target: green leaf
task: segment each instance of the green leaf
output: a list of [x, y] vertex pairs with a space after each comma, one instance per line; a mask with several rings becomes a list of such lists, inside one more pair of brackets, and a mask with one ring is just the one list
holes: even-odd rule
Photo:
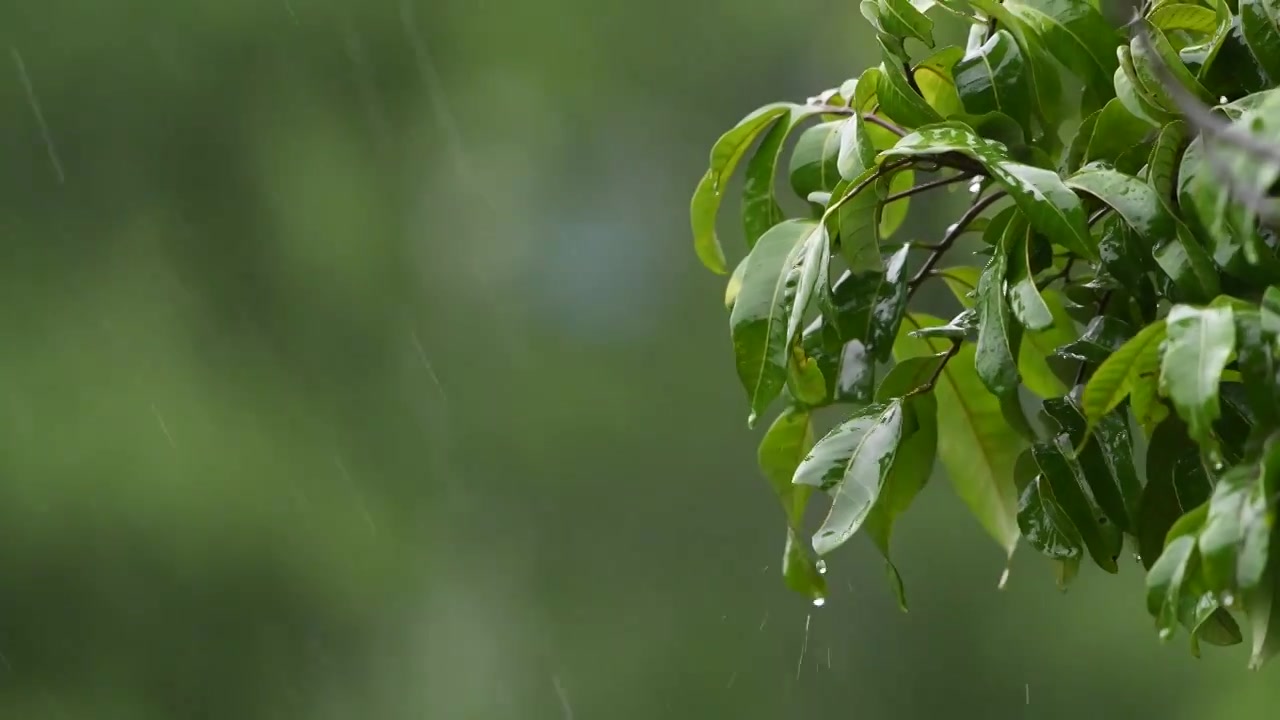
[[793, 485], [791, 479], [800, 462], [814, 443], [810, 412], [797, 408], [788, 408], [776, 419], [764, 436], [758, 450], [758, 463], [780, 501], [787, 517], [788, 539], [784, 553], [783, 574], [788, 585], [798, 592], [816, 598], [825, 597], [825, 582], [812, 559], [801, 544], [794, 542], [795, 535], [800, 529], [811, 488]]
[[1096, 197], [1119, 213], [1152, 251], [1157, 263], [1189, 299], [1206, 301], [1219, 293], [1218, 277], [1211, 261], [1187, 227], [1178, 220], [1162, 197], [1150, 186], [1134, 177], [1102, 167], [1089, 166], [1067, 179], [1066, 185]]
[[1185, 31], [1195, 33], [1212, 34], [1216, 31], [1218, 24], [1217, 14], [1212, 9], [1188, 3], [1166, 3], [1155, 9], [1148, 16], [1148, 20], [1157, 28], [1166, 33], [1177, 31]]
[[1004, 235], [978, 282], [976, 308], [980, 324], [975, 356], [977, 373], [986, 387], [996, 396], [1003, 397], [1016, 392], [1019, 382], [1017, 352], [1020, 345], [1022, 328], [1012, 316], [1005, 292], [1009, 248], [1016, 238], [1025, 235], [1025, 221], [1018, 215], [1007, 227]]
[[1268, 562], [1269, 544], [1274, 524], [1267, 504], [1276, 489], [1264, 483], [1265, 474], [1253, 466], [1240, 465], [1225, 474], [1216, 485], [1208, 507], [1208, 517], [1199, 537], [1199, 547], [1203, 562], [1203, 574], [1210, 590], [1219, 593], [1237, 590], [1251, 591], [1260, 584]]
[[[891, 237], [901, 227], [905, 220], [910, 206], [910, 198], [902, 198], [891, 203], [879, 205], [881, 214], [879, 231], [882, 238]], [[915, 172], [907, 167], [896, 172], [888, 179], [882, 179], [877, 186], [879, 194], [884, 197], [908, 190], [914, 186]]]
[[[1060, 117], [1063, 109], [1061, 81], [1057, 67], [1053, 64], [1052, 57], [1039, 36], [1028, 30], [1020, 19], [1015, 17], [1005, 6], [996, 0], [968, 0], [971, 5], [996, 21], [999, 26], [1008, 30], [1013, 36], [1027, 62], [1026, 68], [1035, 99], [1034, 112], [1042, 128], [1056, 128], [1058, 124], [1055, 119]], [[1058, 140], [1051, 133], [1046, 133], [1048, 142], [1053, 143]]]
[[1062, 560], [1079, 559], [1083, 552], [1083, 542], [1078, 531], [1059, 504], [1048, 481], [1041, 475], [1036, 475], [1021, 495], [1017, 517], [1021, 532], [1031, 546], [1048, 557]]
[[880, 271], [883, 266], [879, 244], [878, 210], [881, 202], [876, 192], [864, 189], [850, 199], [850, 193], [865, 185], [874, 175], [877, 169], [869, 168], [852, 181], [841, 181], [833, 192], [829, 207], [838, 207], [834, 214], [828, 213], [829, 232], [838, 242], [840, 252], [853, 272]]
[[[932, 393], [910, 395], [903, 400], [904, 418], [914, 432], [906, 433], [898, 449], [879, 497], [864, 521], [866, 532], [885, 558], [901, 608], [906, 611], [907, 605], [900, 576], [890, 557], [890, 541], [894, 523], [907, 509], [931, 476], [937, 453], [937, 401]], [[944, 360], [946, 353], [937, 356], [906, 359], [889, 372], [877, 393], [877, 402], [892, 402], [894, 397], [902, 397], [926, 385]]]
[[[966, 343], [947, 364], [934, 389], [938, 407], [938, 455], [955, 490], [984, 528], [1007, 553], [1012, 553], [1019, 535], [1016, 518], [1017, 492], [1013, 479], [1013, 469], [1018, 456], [1027, 445], [1004, 418], [999, 400], [988, 392], [976, 374], [973, 347]], [[941, 319], [914, 313], [903, 327], [894, 346], [894, 355], [901, 362], [906, 358], [935, 355], [949, 349], [952, 343], [946, 339], [910, 337], [910, 330], [943, 325]]]
[[1181, 157], [1189, 142], [1188, 130], [1185, 122], [1180, 120], [1169, 123], [1162, 127], [1154, 145], [1148, 161], [1148, 182], [1155, 190], [1162, 201], [1174, 200], [1174, 187]]
[[788, 221], [774, 227], [760, 239], [747, 258], [740, 290], [730, 316], [730, 324], [739, 377], [748, 394], [751, 410], [750, 425], [763, 412], [785, 384], [791, 337], [788, 332], [788, 324], [801, 276], [798, 266], [808, 239], [821, 226], [811, 221]]
[[1161, 366], [1160, 384], [1187, 425], [1191, 437], [1204, 448], [1212, 450], [1216, 445], [1211, 424], [1221, 415], [1219, 403], [1219, 385], [1222, 373], [1234, 352], [1235, 342], [1235, 326], [1230, 306], [1198, 308], [1178, 304], [1172, 308], [1167, 316], [1168, 338]]
[[1037, 331], [1047, 329], [1053, 325], [1054, 318], [1035, 281], [1035, 271], [1033, 267], [1032, 249], [1037, 238], [1029, 226], [1024, 226], [1023, 231], [1016, 234], [1010, 249], [1008, 281], [1008, 300], [1014, 316], [1022, 326], [1028, 330]]
[[1132, 336], [1132, 331], [1128, 324], [1112, 316], [1105, 315], [1094, 317], [1089, 323], [1081, 337], [1058, 349], [1057, 355], [1070, 360], [1088, 363], [1101, 363]]
[[1280, 3], [1275, 0], [1239, 0], [1239, 17], [1244, 40], [1256, 60], [1272, 80], [1280, 79]]
[[913, 76], [923, 98], [942, 117], [949, 118], [965, 111], [959, 96], [953, 74], [953, 68], [964, 54], [964, 50], [957, 46], [949, 46], [939, 50], [916, 65], [913, 69]]
[[914, 38], [932, 49], [934, 45], [933, 34], [933, 22], [922, 12], [915, 8], [909, 0], [878, 0], [879, 19], [882, 29], [887, 33], [899, 38]]
[[1179, 113], [1178, 105], [1153, 68], [1156, 62], [1162, 62], [1181, 86], [1205, 103], [1212, 103], [1216, 100], [1191, 72], [1186, 67], [1164, 33], [1145, 20], [1137, 20], [1138, 32], [1145, 32], [1150, 43], [1145, 44], [1135, 37], [1130, 42], [1131, 61], [1139, 83], [1156, 103], [1167, 112]]
[[880, 67], [877, 91], [882, 113], [892, 120], [908, 128], [940, 122], [943, 118], [912, 88], [903, 65], [903, 61], [881, 42], [881, 46], [883, 61]]
[[835, 326], [842, 343], [857, 339], [864, 344], [870, 356], [882, 362], [887, 360], [903, 317], [906, 303], [908, 246], [904, 246], [888, 259], [884, 271], [870, 271], [859, 273], [847, 273], [836, 284], [834, 291], [836, 310]]
[[1087, 419], [1092, 425], [1113, 411], [1129, 394], [1136, 385], [1146, 383], [1154, 386], [1157, 381], [1161, 346], [1167, 336], [1167, 324], [1161, 320], [1147, 326], [1108, 356], [1092, 375], [1083, 392], [1081, 404]]
[[837, 170], [844, 179], [853, 181], [864, 172], [873, 167], [877, 150], [862, 118], [864, 102], [875, 95], [876, 89], [880, 74], [878, 69], [872, 68], [863, 72], [857, 81], [853, 106], [855, 111], [841, 126], [837, 159]]
[[893, 148], [881, 154], [881, 158], [924, 156], [952, 153], [964, 155], [980, 163], [1012, 198], [1034, 230], [1046, 236], [1053, 242], [1090, 260], [1097, 260], [1097, 246], [1086, 225], [1084, 211], [1078, 198], [1062, 182], [1058, 175], [1052, 171], [1013, 161], [1002, 146], [977, 136], [966, 126], [956, 123], [944, 123], [909, 134]]
[[1020, 49], [1009, 32], [1002, 29], [992, 35], [984, 44], [970, 49], [956, 64], [953, 72], [958, 96], [966, 112], [977, 115], [993, 112], [1001, 112], [1011, 117], [1025, 128], [1030, 128], [1031, 106], [1031, 94]]
[[1151, 125], [1146, 121], [1137, 117], [1127, 109], [1124, 102], [1118, 98], [1113, 98], [1107, 102], [1097, 116], [1092, 132], [1087, 136], [1087, 143], [1076, 168], [1090, 162], [1100, 161], [1115, 162], [1127, 151], [1142, 143], [1151, 130]]
[[1178, 613], [1183, 584], [1188, 574], [1196, 546], [1195, 538], [1187, 536], [1177, 539], [1167, 547], [1150, 570], [1147, 577], [1147, 606], [1150, 613], [1157, 618], [1157, 626], [1161, 639], [1166, 639], [1171, 636], [1178, 620]]
[[803, 198], [814, 192], [832, 192], [841, 179], [838, 164], [842, 121], [831, 121], [806, 129], [800, 136], [791, 157], [789, 171], [790, 185], [797, 195]]
[[704, 265], [713, 271], [722, 274], [728, 272], [723, 251], [716, 233], [716, 219], [725, 188], [738, 162], [754, 140], [782, 116], [790, 111], [790, 104], [780, 103], [762, 107], [746, 117], [717, 141], [711, 152], [710, 168], [699, 183], [691, 203], [691, 218], [696, 252]]
[[879, 498], [904, 435], [903, 410], [901, 401], [896, 400], [884, 405], [875, 404], [864, 407], [818, 442], [796, 471], [793, 483], [834, 491], [830, 512], [813, 538], [814, 549], [820, 555], [827, 555], [848, 540], [859, 528]]
[[1147, 480], [1139, 505], [1137, 532], [1137, 545], [1143, 565], [1149, 570], [1160, 556], [1172, 528], [1182, 516], [1199, 506], [1210, 497], [1212, 482], [1202, 463], [1199, 450], [1186, 434], [1185, 425], [1174, 416], [1156, 426], [1148, 444], [1147, 459]]
[[1131, 114], [1153, 126], [1157, 127], [1173, 118], [1163, 108], [1159, 106], [1139, 79], [1129, 46], [1122, 45], [1116, 49], [1119, 66], [1113, 77], [1113, 84], [1117, 97]]
[[1118, 528], [1107, 523], [1102, 512], [1097, 506], [1086, 484], [1082, 469], [1071, 456], [1072, 451], [1068, 439], [1060, 436], [1052, 443], [1039, 443], [1033, 446], [1034, 458], [1043, 476], [1050, 486], [1061, 507], [1079, 532], [1090, 555], [1098, 566], [1111, 574], [1119, 571], [1116, 564], [1121, 544], [1121, 537]]
[[1263, 318], [1271, 317], [1273, 323], [1280, 318], [1274, 312], [1267, 309], [1267, 298], [1275, 301], [1276, 288], [1269, 288], [1261, 312], [1233, 312], [1236, 324], [1238, 363], [1244, 382], [1249, 389], [1248, 398], [1249, 405], [1259, 423], [1265, 427], [1280, 427], [1280, 358], [1276, 332], [1267, 328]]
[[742, 215], [748, 249], [769, 229], [786, 218], [778, 203], [775, 184], [778, 161], [787, 138], [804, 119], [819, 112], [818, 108], [802, 106], [792, 106], [785, 117], [780, 118], [764, 136], [745, 169], [742, 196]]
[[1113, 27], [1089, 0], [1006, 0], [1005, 7], [1039, 36], [1053, 57], [1070, 69], [1084, 82], [1087, 89], [1095, 92], [1102, 91], [1107, 94], [1095, 100], [1106, 102], [1112, 85], [1110, 81], [1117, 67], [1115, 48], [1120, 44], [1120, 38]]
[[1019, 370], [1025, 387], [1033, 393], [1043, 398], [1060, 396], [1066, 393], [1067, 389], [1063, 381], [1048, 363], [1057, 348], [1073, 341], [1078, 336], [1075, 324], [1067, 314], [1060, 293], [1054, 290], [1047, 290], [1041, 295], [1052, 316], [1052, 325], [1044, 330], [1024, 332], [1019, 355]]
[[1127, 533], [1136, 527], [1142, 488], [1133, 461], [1133, 450], [1126, 419], [1118, 413], [1109, 414], [1090, 427], [1081, 409], [1071, 396], [1046, 400], [1044, 404], [1045, 413], [1058, 425], [1059, 430], [1069, 438], [1071, 447], [1077, 448], [1074, 454], [1094, 499], [1109, 521]]

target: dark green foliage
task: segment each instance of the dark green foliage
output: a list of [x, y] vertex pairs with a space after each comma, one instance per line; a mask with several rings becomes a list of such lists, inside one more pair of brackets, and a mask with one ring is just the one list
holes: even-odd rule
[[[786, 406], [761, 443], [760, 462], [787, 511], [786, 580], [792, 587], [821, 601], [824, 590], [820, 559], [863, 530], [887, 560], [893, 524], [924, 487], [937, 460], [980, 525], [1011, 555], [1020, 539], [1053, 561], [1060, 585], [1069, 584], [1085, 558], [1111, 574], [1127, 569], [1130, 554], [1148, 574], [1148, 605], [1162, 639], [1183, 626], [1193, 645], [1240, 643], [1239, 618], [1251, 625], [1255, 668], [1280, 649], [1274, 588], [1280, 583], [1280, 551], [1272, 552], [1280, 467], [1280, 198], [1280, 92], [1280, 1], [1187, 0], [1145, 3], [1146, 14], [1118, 30], [1093, 0], [880, 0], [862, 2], [862, 13], [876, 30], [882, 62], [809, 105], [769, 105], [749, 115], [714, 145], [711, 166], [693, 198], [697, 254], [713, 272], [728, 272], [714, 222], [730, 172], [745, 158], [747, 179], [742, 203], [747, 249], [726, 294], [736, 359], [752, 422], [781, 397]], [[897, 239], [908, 199], [955, 183], [975, 183], [972, 205], [928, 245]], [[961, 312], [949, 323], [920, 313], [910, 303], [919, 286], [937, 277], [954, 292]], [[798, 540], [811, 491], [830, 494], [831, 507], [806, 550]], [[938, 268], [961, 236], [982, 235], [982, 266]], [[786, 218], [773, 185], [781, 165], [813, 216]], [[814, 444], [814, 409], [845, 405], [846, 417]], [[939, 45], [944, 24], [968, 23], [966, 47]], [[904, 610], [906, 592], [891, 562], [888, 575]], [[1026, 396], [1035, 396], [1041, 410], [1031, 419], [1023, 413]], [[800, 138], [784, 166], [782, 145], [792, 133]], [[1135, 463], [1135, 445], [1148, 447], [1146, 463]]]

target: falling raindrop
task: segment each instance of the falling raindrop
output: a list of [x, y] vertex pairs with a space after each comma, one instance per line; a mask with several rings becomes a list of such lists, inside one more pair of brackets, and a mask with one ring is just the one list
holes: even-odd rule
[[821, 607], [825, 605], [825, 598], [821, 596], [813, 598], [813, 607]]
[[824, 559], [818, 559], [815, 565], [817, 572], [821, 574], [825, 575], [827, 571], [827, 565]]
[[970, 184], [969, 189], [970, 193], [975, 194], [980, 193], [982, 186], [981, 180], [976, 180]]
[[1228, 608], [1232, 607], [1235, 603], [1235, 596], [1229, 591], [1222, 593], [1220, 600], [1223, 607]]
[[997, 586], [999, 590], [1004, 590], [1007, 584], [1009, 578], [1010, 572], [1010, 568], [1006, 567], [1003, 571]]
[[1228, 102], [1228, 98], [1225, 96], [1220, 96], [1219, 99], [1219, 103], [1221, 104], [1225, 104]]

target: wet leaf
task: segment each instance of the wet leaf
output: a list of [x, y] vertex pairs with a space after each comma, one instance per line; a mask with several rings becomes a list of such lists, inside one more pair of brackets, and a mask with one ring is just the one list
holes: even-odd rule
[[801, 276], [799, 265], [808, 239], [821, 226], [811, 221], [788, 221], [776, 226], [762, 237], [748, 256], [743, 274], [742, 285], [731, 313], [730, 324], [739, 377], [748, 394], [751, 410], [751, 424], [763, 412], [785, 384], [790, 345], [793, 338], [788, 334], [788, 324]]
[[904, 68], [902, 59], [881, 42], [881, 46], [883, 61], [880, 67], [880, 74], [877, 86], [877, 91], [882, 113], [892, 120], [905, 127], [912, 128], [939, 122], [943, 119], [911, 86]]
[[1020, 346], [1022, 329], [1012, 315], [1005, 292], [1009, 249], [1014, 240], [1025, 235], [1025, 223], [1019, 215], [1010, 222], [1000, 243], [978, 281], [975, 308], [980, 322], [975, 354], [975, 364], [979, 378], [994, 395], [1003, 397], [1016, 392], [1019, 381], [1017, 353]]
[[[1007, 553], [1012, 553], [1019, 535], [1016, 518], [1017, 498], [1013, 469], [1018, 456], [1026, 446], [1025, 441], [1009, 426], [1002, 413], [999, 400], [987, 391], [976, 374], [973, 347], [967, 343], [947, 364], [934, 390], [938, 405], [938, 455], [955, 490], [984, 528]], [[938, 338], [915, 338], [910, 336], [910, 330], [944, 324], [940, 319], [912, 312], [910, 321], [905, 323], [894, 347], [894, 355], [901, 363], [905, 358], [936, 355], [949, 349], [951, 341]]]
[[1244, 40], [1255, 59], [1270, 78], [1280, 78], [1280, 3], [1275, 0], [1239, 0], [1239, 17]]
[[1114, 28], [1101, 14], [1094, 3], [1087, 0], [1006, 0], [1005, 7], [1043, 40], [1044, 47], [1061, 63], [1072, 70], [1084, 83], [1087, 90], [1101, 94], [1094, 98], [1094, 109], [1109, 98], [1111, 87], [1111, 78], [1117, 68], [1115, 49], [1120, 43], [1119, 35]]
[[1126, 418], [1117, 413], [1111, 413], [1090, 427], [1081, 409], [1074, 399], [1069, 396], [1045, 400], [1044, 407], [1046, 414], [1057, 424], [1059, 431], [1067, 436], [1094, 499], [1109, 521], [1127, 533], [1136, 527], [1142, 489], [1133, 460], [1133, 451]]
[[778, 203], [775, 184], [778, 162], [787, 138], [806, 118], [820, 112], [816, 107], [792, 106], [786, 115], [778, 119], [764, 136], [745, 168], [742, 196], [742, 215], [748, 249], [768, 230], [786, 218]]
[[1033, 446], [1034, 457], [1042, 475], [1048, 483], [1060, 506], [1078, 531], [1091, 557], [1099, 567], [1110, 573], [1117, 572], [1116, 560], [1119, 554], [1121, 543], [1121, 536], [1118, 528], [1106, 522], [1105, 516], [1094, 500], [1085, 480], [1082, 469], [1071, 455], [1072, 449], [1066, 437], [1058, 437], [1051, 443], [1039, 443]]
[[1161, 320], [1146, 327], [1110, 354], [1094, 372], [1084, 390], [1082, 397], [1082, 408], [1090, 423], [1095, 423], [1110, 413], [1126, 398], [1135, 386], [1143, 383], [1156, 385], [1161, 354], [1160, 349], [1167, 335], [1167, 325]]
[[1097, 258], [1096, 243], [1086, 227], [1084, 212], [1079, 200], [1054, 172], [1013, 161], [1002, 146], [977, 136], [966, 126], [954, 123], [944, 123], [920, 130], [905, 137], [893, 148], [881, 154], [881, 158], [925, 156], [953, 153], [964, 155], [982, 164], [996, 181], [1013, 199], [1034, 230], [1061, 246], [1091, 260]]
[[790, 104], [781, 103], [766, 106], [750, 114], [724, 135], [715, 144], [711, 152], [710, 168], [700, 182], [694, 194], [691, 205], [691, 215], [695, 246], [698, 256], [706, 267], [720, 274], [728, 272], [723, 251], [716, 233], [716, 219], [721, 201], [731, 175], [750, 145], [767, 129], [790, 110]]
[[1063, 560], [1080, 558], [1083, 552], [1083, 542], [1079, 533], [1058, 503], [1050, 484], [1042, 475], [1036, 475], [1021, 495], [1018, 512], [1018, 524], [1023, 536], [1032, 547], [1048, 557]]
[[797, 408], [789, 408], [779, 415], [764, 436], [758, 450], [758, 463], [774, 490], [786, 514], [788, 529], [788, 539], [784, 552], [783, 574], [788, 585], [798, 592], [813, 597], [824, 597], [825, 583], [812, 558], [805, 550], [803, 544], [794, 543], [795, 534], [800, 531], [811, 488], [793, 485], [791, 481], [793, 474], [813, 443], [813, 435], [811, 417], [808, 411]]
[[1155, 189], [1134, 177], [1106, 168], [1089, 166], [1067, 179], [1067, 186], [1092, 195], [1113, 208], [1151, 249], [1157, 263], [1190, 300], [1207, 301], [1219, 293], [1218, 277], [1212, 262], [1186, 226], [1181, 223]]
[[903, 406], [899, 399], [883, 405], [877, 404], [864, 407], [818, 442], [797, 469], [793, 483], [833, 491], [832, 505], [827, 517], [813, 537], [814, 550], [820, 555], [827, 555], [848, 540], [860, 527], [879, 498], [904, 435]]
[[1062, 379], [1050, 364], [1050, 359], [1058, 348], [1075, 340], [1078, 334], [1075, 324], [1067, 314], [1060, 293], [1054, 290], [1047, 290], [1041, 295], [1052, 316], [1052, 325], [1044, 330], [1024, 332], [1019, 355], [1019, 370], [1025, 387], [1033, 393], [1043, 398], [1060, 396], [1066, 393], [1067, 388]]
[[966, 113], [978, 115], [999, 111], [1012, 118], [1024, 128], [1030, 128], [1032, 102], [1021, 52], [1011, 34], [1006, 30], [1000, 29], [981, 45], [970, 49], [956, 64], [953, 71], [957, 93]]
[[1216, 447], [1211, 425], [1221, 414], [1219, 403], [1219, 385], [1223, 370], [1234, 352], [1235, 342], [1235, 326], [1230, 306], [1201, 308], [1179, 305], [1173, 307], [1167, 316], [1168, 336], [1161, 366], [1160, 384], [1187, 426], [1191, 438], [1207, 449]]
[[792, 153], [789, 170], [790, 185], [796, 194], [803, 199], [813, 192], [832, 192], [842, 178], [837, 166], [843, 121], [831, 121], [809, 128], [801, 134]]

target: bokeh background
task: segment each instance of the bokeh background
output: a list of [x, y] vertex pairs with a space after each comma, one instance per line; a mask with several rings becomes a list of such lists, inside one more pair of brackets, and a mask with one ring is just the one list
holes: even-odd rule
[[[1162, 647], [1145, 613], [1136, 563], [1114, 578], [1087, 571], [1065, 596], [1054, 589], [1048, 564], [1023, 551], [1005, 591], [995, 589], [1004, 561], [939, 477], [900, 526], [897, 551], [913, 610], [898, 612], [870, 543], [855, 543], [831, 565], [832, 599], [818, 610], [781, 583], [782, 515], [753, 462], [756, 442], [732, 368], [720, 279], [702, 269], [691, 252], [686, 203], [715, 137], [753, 107], [780, 98], [800, 100], [857, 73], [872, 60], [870, 37], [852, 0], [538, 0], [5, 0], [0, 7], [0, 718], [125, 718], [883, 718], [1270, 717], [1280, 700], [1279, 666], [1248, 674], [1241, 647], [1190, 658], [1184, 637]], [[926, 240], [960, 196], [915, 205], [908, 231]], [[730, 208], [725, 240], [738, 254]]]

